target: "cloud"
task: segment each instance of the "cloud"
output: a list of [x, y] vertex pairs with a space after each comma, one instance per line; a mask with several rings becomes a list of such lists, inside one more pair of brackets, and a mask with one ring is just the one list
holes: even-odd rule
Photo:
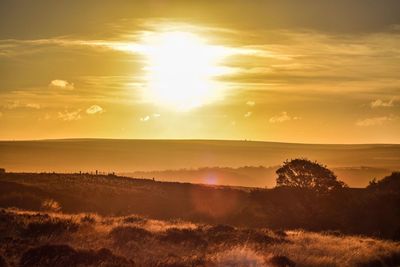
[[387, 101], [386, 102], [380, 99], [375, 100], [370, 103], [371, 108], [386, 107], [393, 107], [394, 105], [394, 100], [393, 98]]
[[86, 113], [90, 115], [99, 114], [103, 113], [104, 111], [105, 110], [101, 107], [97, 105], [92, 105], [92, 106], [86, 109]]
[[14, 101], [7, 103], [2, 106], [6, 109], [9, 109], [24, 108], [40, 109], [41, 108], [40, 104], [34, 103], [22, 103], [19, 101]]
[[281, 123], [286, 121], [295, 120], [299, 120], [302, 118], [295, 116], [294, 117], [287, 115], [289, 114], [285, 111], [283, 112], [282, 112], [278, 115], [271, 117], [269, 120], [270, 123]]
[[140, 118], [140, 121], [145, 122], [151, 120], [152, 118], [156, 119], [154, 118], [159, 118], [161, 115], [157, 113], [153, 113], [152, 115], [147, 115], [143, 117]]
[[74, 84], [69, 82], [65, 80], [55, 79], [50, 82], [49, 86], [54, 87], [60, 88], [62, 89], [73, 90], [74, 88]]
[[81, 114], [80, 116], [81, 109], [77, 109], [79, 110], [72, 111], [70, 112], [66, 110], [63, 112], [58, 112], [58, 118], [65, 121], [70, 121], [77, 120], [81, 119]]
[[244, 114], [244, 117], [248, 118], [249, 117], [253, 114], [251, 113], [253, 112], [249, 111], [248, 112]]
[[371, 126], [381, 125], [389, 121], [391, 121], [395, 119], [393, 116], [383, 116], [379, 117], [376, 117], [368, 118], [360, 120], [357, 121], [356, 124], [358, 126], [364, 127]]
[[247, 100], [246, 105], [251, 106], [255, 106], [255, 102], [253, 101], [248, 101]]
[[146, 117], [142, 117], [141, 116], [140, 121], [145, 122], [150, 120], [150, 116], [144, 116]]
[[40, 104], [33, 103], [29, 103], [25, 105], [26, 107], [36, 109], [40, 109], [41, 108]]
[[51, 118], [51, 115], [48, 113], [45, 114], [45, 115], [39, 118], [39, 121], [48, 120], [52, 119]]
[[20, 107], [21, 107], [21, 105], [19, 101], [11, 101], [13, 102], [9, 102], [2, 106], [5, 108], [8, 109], [14, 109]]

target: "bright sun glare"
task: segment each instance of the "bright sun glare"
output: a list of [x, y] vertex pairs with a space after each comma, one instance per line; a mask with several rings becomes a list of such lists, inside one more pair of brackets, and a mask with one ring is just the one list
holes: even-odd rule
[[226, 69], [219, 65], [222, 59], [226, 54], [224, 48], [207, 44], [205, 40], [201, 38], [197, 35], [189, 32], [173, 31], [152, 34], [146, 37], [144, 48], [144, 52], [147, 59], [147, 63], [145, 68], [146, 74], [145, 78], [147, 83], [146, 96], [149, 100], [158, 104], [171, 107], [178, 110], [186, 110], [200, 106], [218, 97], [220, 88], [214, 77], [225, 73]]

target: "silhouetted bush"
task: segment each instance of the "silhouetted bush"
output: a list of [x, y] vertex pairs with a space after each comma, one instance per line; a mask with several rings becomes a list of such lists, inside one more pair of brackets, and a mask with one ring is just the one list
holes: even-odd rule
[[296, 265], [296, 263], [291, 260], [287, 257], [286, 256], [282, 256], [278, 255], [279, 256], [273, 256], [269, 261], [269, 263], [273, 265], [275, 267], [295, 267]]
[[287, 233], [283, 230], [279, 229], [280, 230], [274, 230], [273, 233], [279, 237], [283, 238], [286, 237], [287, 237]]
[[381, 257], [364, 262], [359, 263], [357, 266], [358, 267], [381, 267], [396, 266], [400, 266], [400, 252], [396, 252], [398, 253], [393, 253], [389, 255]]
[[89, 214], [86, 214], [80, 219], [81, 223], [85, 223], [92, 224], [96, 222], [96, 218], [93, 216]]
[[124, 266], [134, 266], [133, 263], [122, 257], [116, 256], [107, 249], [101, 249], [97, 251], [91, 250], [76, 250], [67, 245], [45, 245], [30, 249], [23, 254], [20, 261], [20, 266], [23, 267], [35, 267], [33, 266], [47, 267], [84, 266], [106, 266], [111, 267]]
[[153, 235], [152, 233], [142, 228], [137, 227], [123, 226], [119, 226], [114, 228], [113, 228], [110, 233], [111, 238], [115, 241], [114, 242], [120, 245], [123, 245], [131, 241], [143, 241], [144, 239], [152, 237]]
[[0, 256], [0, 267], [8, 267], [7, 261], [5, 259], [1, 254]]
[[24, 192], [11, 192], [4, 194], [0, 195], [0, 207], [17, 207], [22, 209], [33, 210], [39, 210], [42, 204], [42, 199], [39, 197], [33, 194]]
[[147, 266], [162, 267], [203, 267], [207, 266], [205, 260], [201, 257], [196, 256], [192, 257], [180, 257], [172, 255], [169, 255], [169, 256], [163, 259], [147, 264]]
[[391, 175], [387, 176], [382, 179], [378, 181], [374, 180], [370, 182], [369, 186], [366, 188], [374, 190], [379, 190], [389, 192], [399, 193], [400, 191], [400, 172], [393, 172]]
[[285, 239], [283, 238], [276, 238], [268, 235], [260, 230], [252, 229], [244, 229], [239, 232], [239, 234], [240, 240], [244, 240], [256, 243], [265, 245], [268, 244], [280, 243], [285, 241]]
[[227, 225], [217, 225], [209, 228], [206, 233], [207, 233], [207, 238], [209, 242], [216, 243], [229, 243], [236, 242], [236, 230], [234, 227]]
[[330, 170], [324, 166], [316, 162], [313, 162], [306, 159], [296, 159], [289, 161], [285, 161], [282, 167], [281, 167], [275, 172], [278, 176], [276, 180], [277, 186], [283, 186], [305, 188], [311, 189], [319, 193], [325, 193], [337, 189], [342, 188], [346, 185], [342, 182], [337, 180], [336, 175]]
[[126, 216], [123, 220], [124, 223], [142, 223], [147, 221], [148, 220], [144, 218], [136, 215], [132, 215], [130, 216]]
[[34, 237], [46, 236], [48, 237], [53, 236], [57, 236], [61, 235], [65, 233], [69, 233], [76, 232], [80, 225], [70, 220], [64, 220], [53, 218], [46, 221], [38, 221], [30, 222], [23, 231], [23, 236]]
[[207, 245], [207, 242], [203, 239], [202, 235], [203, 233], [201, 230], [197, 229], [186, 229], [170, 228], [161, 235], [160, 238], [161, 241], [173, 243], [178, 244], [184, 243], [185, 244], [199, 246], [203, 246]]

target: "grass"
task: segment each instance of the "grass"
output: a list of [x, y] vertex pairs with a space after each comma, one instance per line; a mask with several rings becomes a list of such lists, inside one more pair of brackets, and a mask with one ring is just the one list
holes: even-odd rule
[[165, 221], [149, 219], [137, 215], [121, 216], [103, 216], [85, 213], [71, 215], [53, 212], [36, 212], [11, 209], [2, 209], [0, 213], [0, 261], [5, 261], [10, 266], [266, 266], [310, 266], [361, 266], [395, 266], [400, 264], [400, 244], [392, 241], [387, 241], [359, 236], [345, 236], [334, 233], [319, 233], [300, 231], [274, 231], [267, 229], [238, 228], [226, 225], [195, 224], [183, 221]]

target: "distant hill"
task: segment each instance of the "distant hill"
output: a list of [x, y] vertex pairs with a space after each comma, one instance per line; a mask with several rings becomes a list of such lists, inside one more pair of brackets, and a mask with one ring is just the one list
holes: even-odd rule
[[[400, 170], [400, 145], [371, 144], [359, 145], [333, 145], [299, 144], [267, 142], [243, 141], [197, 140], [128, 140], [106, 139], [64, 139], [62, 140], [23, 141], [0, 141], [0, 166], [11, 171], [18, 171], [37, 172], [44, 171], [67, 172], [92, 171], [98, 170], [107, 172], [130, 173], [139, 171], [146, 172], [150, 171], [201, 168], [213, 166], [235, 168], [246, 166], [279, 166], [284, 160], [299, 157], [304, 157], [324, 163], [330, 168], [337, 170], [338, 175], [352, 186], [365, 186], [368, 180], [376, 176], [388, 175], [391, 171]], [[241, 173], [233, 177], [234, 182], [228, 184], [247, 186], [270, 186], [274, 176], [269, 176], [268, 181], [263, 184], [263, 178]], [[273, 169], [268, 168], [269, 173], [273, 174]], [[181, 180], [178, 176], [171, 180]], [[195, 176], [191, 181], [196, 182]]]
[[[157, 180], [164, 181], [189, 182], [193, 183], [208, 184], [255, 187], [266, 187], [270, 188], [276, 186], [276, 170], [280, 166], [266, 167], [260, 166], [256, 167], [252, 166], [245, 166], [236, 168], [226, 167], [207, 167], [192, 169], [160, 170], [158, 171], [146, 171], [126, 172], [120, 173], [125, 176], [134, 177], [153, 178]], [[363, 167], [338, 167], [332, 169], [339, 179], [343, 181], [351, 187], [366, 187], [373, 178], [388, 176], [393, 170], [383, 168]]]

